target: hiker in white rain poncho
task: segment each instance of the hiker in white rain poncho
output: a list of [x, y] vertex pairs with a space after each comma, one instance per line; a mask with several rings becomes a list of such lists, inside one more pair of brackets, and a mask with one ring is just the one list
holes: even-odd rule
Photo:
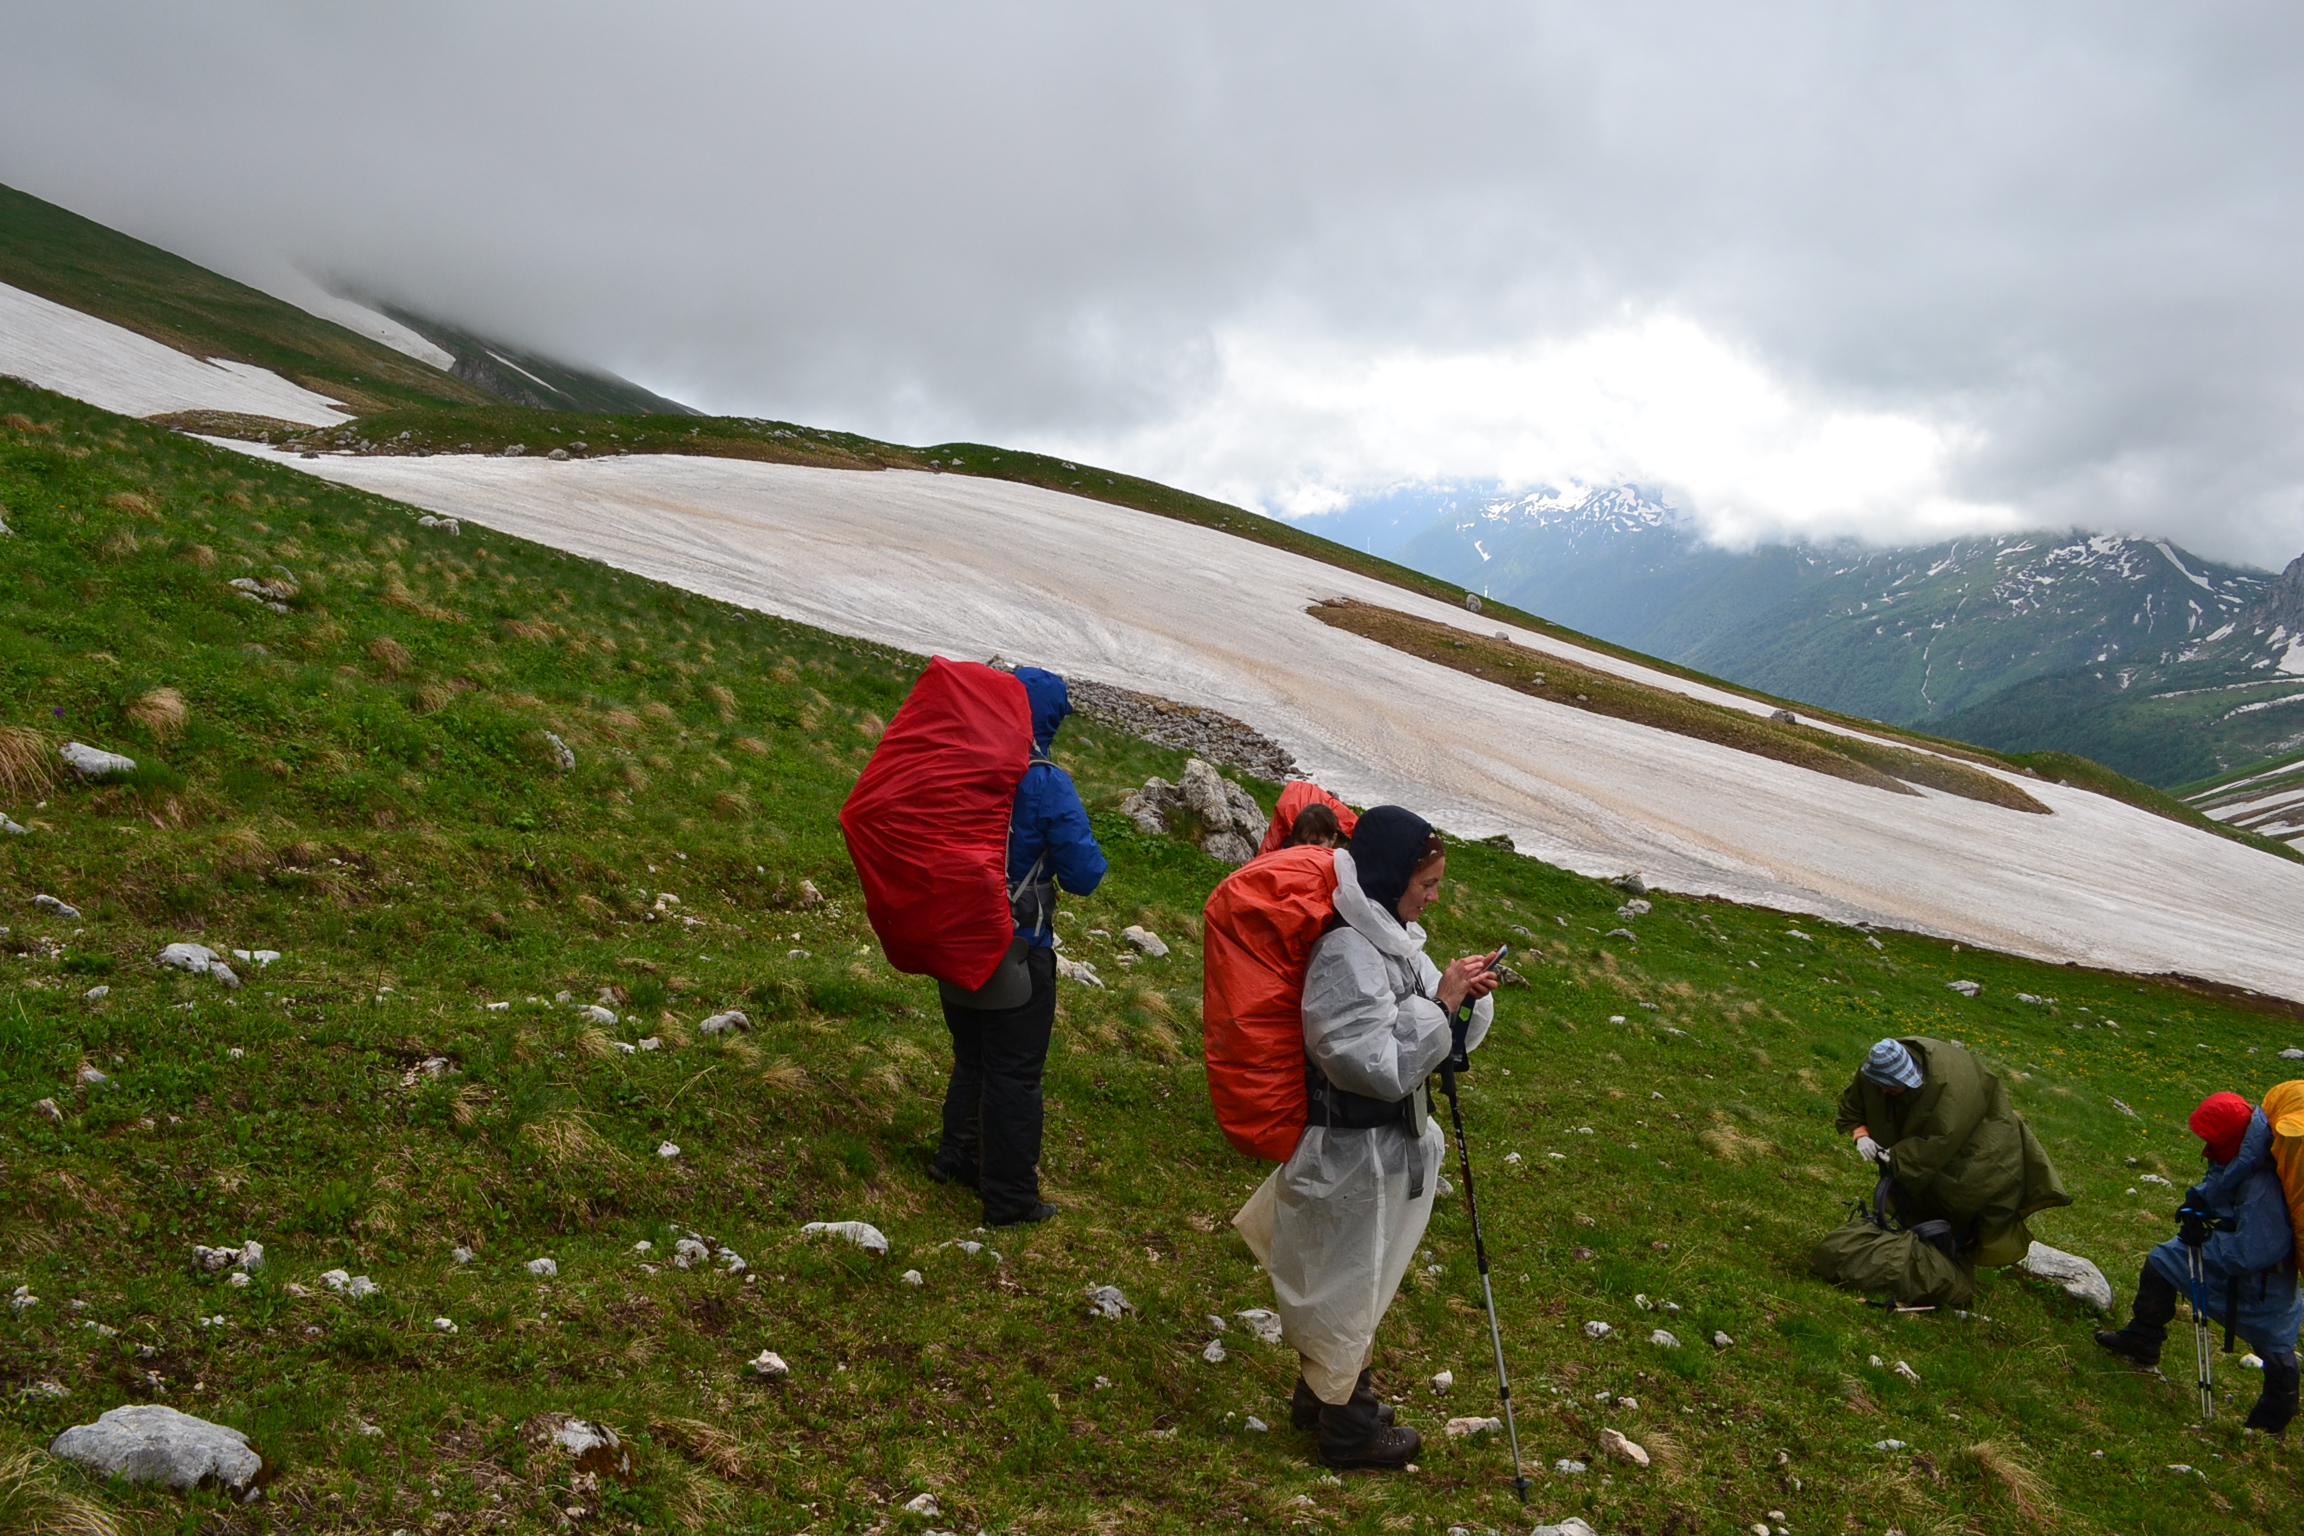
[[1464, 1001], [1475, 1000], [1466, 1044], [1479, 1045], [1492, 1016], [1490, 956], [1465, 957], [1441, 971], [1423, 952], [1426, 935], [1414, 920], [1433, 899], [1445, 868], [1443, 848], [1427, 822], [1398, 807], [1376, 807], [1360, 818], [1348, 848], [1336, 852], [1336, 923], [1313, 946], [1302, 1003], [1310, 1119], [1290, 1159], [1264, 1182], [1234, 1221], [1272, 1277], [1285, 1341], [1303, 1357], [1293, 1414], [1299, 1428], [1319, 1428], [1322, 1459], [1332, 1466], [1401, 1466], [1416, 1454], [1421, 1440], [1412, 1429], [1390, 1426], [1390, 1408], [1377, 1402], [1368, 1375], [1375, 1334], [1426, 1229], [1445, 1152], [1445, 1137], [1431, 1117], [1426, 1080], [1451, 1050], [1451, 1016]]

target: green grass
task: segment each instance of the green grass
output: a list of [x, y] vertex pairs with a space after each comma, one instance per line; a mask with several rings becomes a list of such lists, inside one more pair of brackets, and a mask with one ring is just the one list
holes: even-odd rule
[[[1890, 1030], [1959, 1037], [1998, 1062], [2079, 1200], [2039, 1235], [2099, 1259], [2125, 1292], [2174, 1199], [2137, 1176], [2196, 1167], [2182, 1114], [2209, 1089], [2269, 1087], [2298, 1026], [2212, 995], [1668, 895], [1620, 941], [1617, 891], [1495, 848], [1458, 846], [1433, 924], [1438, 952], [1512, 940], [1528, 959], [1465, 1095], [1530, 1463], [1589, 1457], [1604, 1425], [1651, 1447], [1658, 1467], [1541, 1476], [1523, 1513], [1498, 1444], [1446, 1440], [1442, 1421], [1495, 1407], [1465, 1216], [1446, 1202], [1378, 1343], [1378, 1379], [1430, 1441], [1418, 1474], [1327, 1479], [1285, 1421], [1293, 1362], [1232, 1326], [1224, 1364], [1205, 1364], [1206, 1316], [1270, 1303], [1266, 1282], [1224, 1223], [1265, 1170], [1230, 1153], [1210, 1122], [1197, 1049], [1197, 909], [1223, 869], [1115, 814], [1122, 793], [1181, 757], [1075, 721], [1060, 739], [1115, 866], [1095, 898], [1066, 904], [1063, 933], [1113, 985], [1066, 988], [1050, 1074], [1045, 1181], [1063, 1216], [967, 1258], [974, 1200], [924, 1178], [947, 1056], [931, 985], [890, 972], [871, 947], [832, 816], [918, 659], [736, 610], [491, 533], [418, 530], [412, 510], [4, 383], [0, 407], [49, 430], [0, 429], [9, 579], [0, 589], [1, 726], [125, 750], [142, 765], [130, 783], [24, 790], [0, 805], [33, 833], [0, 839], [9, 954], [0, 981], [0, 1290], [26, 1284], [41, 1303], [0, 1323], [0, 1454], [147, 1394], [248, 1431], [279, 1474], [255, 1506], [91, 1485], [68, 1467], [39, 1474], [156, 1530], [559, 1530], [573, 1505], [587, 1530], [921, 1531], [900, 1504], [931, 1488], [957, 1531], [1481, 1530], [1578, 1512], [1604, 1532], [1730, 1532], [1783, 1509], [1793, 1531], [2038, 1530], [1994, 1467], [2029, 1469], [2065, 1529], [2287, 1531], [2299, 1486], [2293, 1450], [2190, 1423], [2189, 1390], [2100, 1360], [2081, 1307], [2008, 1274], [1985, 1278], [1977, 1316], [1892, 1319], [1808, 1278], [1806, 1251], [1870, 1180], [1831, 1128], [1832, 1102], [1865, 1045]], [[634, 1481], [588, 1488], [518, 1432], [551, 1409], [604, 1419], [635, 1446]], [[152, 963], [178, 939], [283, 953], [235, 993]], [[191, 1243], [265, 1242], [268, 1267], [244, 1290], [189, 1270]], [[743, 1254], [745, 1275], [643, 1267], [692, 1229]], [[878, 1263], [798, 1226], [853, 1217], [881, 1225], [896, 1251]], [[1148, 924], [1175, 952], [1133, 965], [1090, 930]], [[224, 584], [286, 571], [296, 589], [278, 614]], [[317, 1284], [335, 1266], [376, 1278], [382, 1295], [354, 1305]], [[606, 990], [620, 1023], [593, 1027], [551, 999]], [[1093, 1322], [1082, 1291], [1117, 1283], [1140, 1315]], [[694, 1025], [728, 1006], [752, 1014], [750, 1034], [716, 1041]], [[781, 1387], [743, 1370], [764, 1347], [793, 1364]], [[76, 922], [35, 911], [36, 891], [79, 905]], [[1865, 1362], [1909, 1360], [1919, 1387]], [[544, 731], [578, 756], [557, 772]]]

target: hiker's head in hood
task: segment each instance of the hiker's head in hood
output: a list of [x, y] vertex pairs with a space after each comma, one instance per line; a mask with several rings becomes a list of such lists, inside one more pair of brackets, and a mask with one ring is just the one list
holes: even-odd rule
[[2227, 1091], [2210, 1095], [2192, 1112], [2188, 1123], [2193, 1132], [2202, 1139], [2209, 1160], [2220, 1165], [2230, 1163], [2238, 1154], [2254, 1114], [2254, 1108], [2239, 1094]]
[[1312, 846], [1330, 848], [1342, 847], [1346, 840], [1336, 813], [1326, 804], [1316, 802], [1305, 806], [1294, 817], [1282, 847]]
[[1860, 1074], [1892, 1097], [1923, 1086], [1924, 1073], [1910, 1051], [1901, 1041], [1891, 1037], [1882, 1039], [1873, 1046], [1860, 1070]]
[[1360, 816], [1348, 846], [1360, 888], [1374, 904], [1405, 922], [1414, 922], [1437, 893], [1445, 863], [1444, 848], [1437, 834], [1423, 818], [1399, 806], [1377, 806]]
[[1030, 708], [1035, 744], [1042, 753], [1048, 749], [1060, 723], [1072, 710], [1065, 681], [1061, 676], [1038, 667], [1018, 666], [1013, 674], [1024, 686]]

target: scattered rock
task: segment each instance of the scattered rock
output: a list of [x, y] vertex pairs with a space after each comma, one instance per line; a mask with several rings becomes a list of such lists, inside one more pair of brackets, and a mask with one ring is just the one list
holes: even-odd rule
[[902, 1507], [905, 1511], [923, 1516], [929, 1519], [934, 1519], [940, 1517], [940, 1508], [934, 1493], [923, 1492], [905, 1503]]
[[77, 1069], [76, 1079], [84, 1087], [100, 1087], [110, 1082], [109, 1075], [91, 1065], [83, 1064]]
[[1873, 1443], [1873, 1449], [1889, 1452], [1901, 1451], [1908, 1448], [1907, 1443], [1900, 1440], [1891, 1438]]
[[1108, 1320], [1118, 1320], [1124, 1315], [1132, 1315], [1136, 1310], [1119, 1288], [1109, 1285], [1088, 1288], [1085, 1294], [1092, 1315], [1100, 1316]]
[[[1531, 1536], [1598, 1536], [1592, 1527], [1580, 1517], [1569, 1516], [1557, 1524], [1539, 1525], [1534, 1528]], [[1563, 1470], [1572, 1465], [1578, 1472], [1583, 1470], [1582, 1464], [1562, 1462], [1555, 1469]]]
[[1572, 1476], [1584, 1474], [1588, 1469], [1587, 1464], [1581, 1461], [1569, 1458], [1561, 1458], [1554, 1463], [1553, 1470], [1559, 1474]]
[[[1252, 1308], [1235, 1313], [1236, 1318], [1244, 1323], [1253, 1336], [1263, 1343], [1274, 1345], [1282, 1343], [1282, 1323], [1278, 1315], [1266, 1309]], [[1220, 1320], [1212, 1317], [1211, 1321], [1220, 1324]]]
[[779, 1380], [789, 1376], [789, 1367], [780, 1355], [765, 1349], [749, 1362], [749, 1367], [756, 1375], [765, 1379]]
[[221, 1486], [245, 1500], [253, 1493], [266, 1465], [242, 1432], [154, 1404], [132, 1404], [107, 1411], [92, 1424], [69, 1427], [50, 1444], [50, 1454], [78, 1464], [105, 1478], [116, 1476], [133, 1484], [160, 1485], [182, 1493], [203, 1485]]
[[350, 1300], [358, 1301], [380, 1293], [381, 1287], [367, 1275], [352, 1276], [349, 1281], [343, 1288], [344, 1293]]
[[124, 755], [95, 748], [73, 740], [59, 749], [59, 755], [67, 765], [84, 778], [95, 779], [135, 773], [137, 766], [135, 760]]
[[2170, 1188], [2174, 1187], [2169, 1180], [2159, 1175], [2151, 1173], [2142, 1173], [2137, 1176], [2139, 1183], [2156, 1185]]
[[1122, 929], [1121, 938], [1132, 948], [1152, 958], [1165, 958], [1169, 953], [1169, 947], [1155, 935], [1140, 926], [1132, 925]]
[[266, 949], [247, 950], [235, 948], [232, 952], [233, 957], [254, 964], [261, 970], [281, 958], [280, 952]]
[[1102, 989], [1104, 984], [1091, 963], [1072, 959], [1059, 955], [1056, 961], [1057, 973], [1065, 980]]
[[452, 1249], [451, 1258], [453, 1263], [460, 1266], [471, 1263], [476, 1257], [475, 1251], [465, 1247], [459, 1246]]
[[666, 1140], [661, 1142], [656, 1149], [656, 1154], [660, 1159], [669, 1160], [678, 1158], [681, 1154], [681, 1149], [676, 1143]]
[[573, 751], [557, 733], [545, 732], [545, 741], [551, 749], [558, 769], [563, 772], [572, 771], [577, 765], [576, 757]]
[[1643, 1468], [1650, 1465], [1650, 1454], [1642, 1447], [1612, 1428], [1601, 1430], [1598, 1440], [1601, 1450], [1607, 1454]]
[[916, 1269], [909, 1269], [900, 1277], [903, 1283], [915, 1286], [924, 1286], [925, 1282], [924, 1274]]
[[1613, 938], [1619, 937], [1637, 942], [1637, 936], [1632, 930], [1620, 927], [1609, 931], [1605, 936]]
[[569, 457], [567, 449], [560, 447], [555, 447], [545, 456], [550, 460], [556, 462], [566, 461]]
[[803, 908], [812, 908], [823, 904], [825, 898], [810, 879], [802, 879], [799, 884], [797, 894], [798, 904]]
[[585, 1004], [577, 1010], [578, 1017], [589, 1022], [610, 1026], [615, 1025], [618, 1021], [617, 1015], [609, 1009], [598, 1004]]
[[1443, 1370], [1434, 1374], [1431, 1379], [1431, 1383], [1435, 1390], [1443, 1392], [1451, 1390], [1454, 1384], [1454, 1378], [1451, 1370]]
[[1168, 835], [1187, 841], [1226, 864], [1240, 865], [1253, 856], [1265, 832], [1266, 816], [1251, 796], [1199, 757], [1189, 759], [1177, 784], [1154, 777], [1123, 803], [1122, 808], [1139, 829], [1151, 835]]
[[35, 908], [54, 916], [69, 920], [79, 920], [82, 916], [79, 909], [49, 894], [42, 893], [34, 895], [33, 902]]
[[29, 1287], [20, 1285], [11, 1293], [10, 1308], [13, 1315], [21, 1316], [25, 1311], [38, 1304], [40, 1299], [30, 1291]]
[[1286, 749], [1238, 720], [1220, 712], [1069, 676], [1066, 685], [1075, 708], [1082, 716], [1118, 726], [1133, 735], [1274, 781], [1284, 781], [1297, 776], [1294, 757]]
[[555, 1277], [559, 1274], [556, 1259], [549, 1257], [539, 1257], [526, 1262], [524, 1267], [531, 1275], [539, 1277]]
[[207, 974], [218, 960], [217, 953], [203, 945], [187, 942], [179, 942], [166, 945], [156, 958], [162, 967], [180, 969], [192, 974]]
[[550, 1412], [534, 1415], [522, 1425], [522, 1435], [537, 1449], [555, 1449], [566, 1456], [580, 1472], [629, 1480], [633, 1471], [631, 1456], [612, 1427], [563, 1413]]
[[1735, 1340], [1724, 1331], [1716, 1331], [1712, 1337], [1712, 1344], [1716, 1349], [1723, 1350], [1733, 1347]]
[[212, 1247], [195, 1244], [191, 1250], [192, 1262], [195, 1269], [211, 1274], [235, 1267], [246, 1274], [262, 1269], [264, 1262], [264, 1249], [261, 1243], [249, 1240], [238, 1247]]
[[1947, 984], [1948, 988], [1968, 998], [1975, 998], [1982, 990], [1979, 983], [1967, 980], [1956, 980]]
[[1464, 1437], [1503, 1430], [1503, 1424], [1500, 1418], [1475, 1416], [1460, 1416], [1448, 1420], [1444, 1427], [1446, 1434], [1452, 1437]]
[[53, 1123], [61, 1123], [63, 1116], [60, 1108], [54, 1098], [44, 1097], [34, 1102], [32, 1109], [36, 1115]]
[[1651, 903], [1644, 899], [1634, 898], [1619, 907], [1616, 914], [1621, 918], [1629, 920], [1650, 913], [1653, 909]]
[[827, 1233], [841, 1238], [877, 1256], [883, 1256], [889, 1252], [889, 1241], [880, 1230], [868, 1223], [857, 1221], [811, 1222], [804, 1225], [801, 1230], [810, 1233]]
[[2034, 1006], [2046, 1006], [2046, 1001], [2043, 997], [2028, 993], [2020, 992], [2014, 995], [2018, 1002]]
[[1778, 708], [1772, 712], [1769, 718], [1774, 722], [1788, 724], [1798, 724], [1798, 718], [1790, 709]]
[[1640, 872], [1636, 870], [1623, 876], [1618, 877], [1610, 883], [1616, 888], [1631, 896], [1646, 896], [1649, 890]]
[[230, 990], [237, 990], [241, 984], [239, 976], [222, 958], [211, 962], [208, 971], [209, 975], [223, 984]]
[[111, 989], [107, 984], [100, 984], [90, 988], [83, 993], [83, 999], [90, 1001], [98, 1001], [108, 996]]
[[1906, 1362], [1898, 1359], [1893, 1366], [1894, 1373], [1911, 1384], [1918, 1385], [1921, 1379], [1916, 1371]]
[[1679, 1339], [1667, 1330], [1659, 1328], [1653, 1331], [1650, 1337], [1650, 1342], [1658, 1347], [1674, 1349], [1681, 1347]]
[[2108, 1280], [2099, 1267], [2087, 1259], [2034, 1241], [2017, 1266], [2023, 1272], [2056, 1284], [2069, 1296], [2102, 1311], [2111, 1311], [2114, 1298]]
[[2292, 1047], [2284, 1049], [2278, 1053], [2282, 1059], [2295, 1060], [2304, 1060], [2304, 1048]]
[[1213, 1364], [1222, 1363], [1228, 1357], [1221, 1340], [1211, 1339], [1202, 1351], [1201, 1358], [1208, 1363]]
[[673, 1262], [677, 1268], [686, 1269], [710, 1261], [710, 1248], [695, 1236], [679, 1238], [675, 1245]]
[[10, 835], [29, 836], [29, 829], [4, 814], [0, 814], [0, 832]]
[[1597, 1320], [1584, 1322], [1582, 1331], [1587, 1338], [1597, 1340], [1607, 1338], [1614, 1330], [1609, 1323]]
[[1264, 1421], [1255, 1416], [1251, 1415], [1244, 1422], [1243, 1427], [1244, 1431], [1252, 1433], [1269, 1433], [1269, 1427]]
[[706, 1035], [713, 1035], [749, 1029], [748, 1015], [739, 1010], [729, 1010], [706, 1017], [697, 1026], [699, 1032]]

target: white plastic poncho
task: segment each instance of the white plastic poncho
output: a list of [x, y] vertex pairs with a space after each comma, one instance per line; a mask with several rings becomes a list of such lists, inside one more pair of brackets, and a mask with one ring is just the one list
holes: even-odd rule
[[[1272, 1278], [1285, 1341], [1303, 1357], [1305, 1381], [1323, 1402], [1343, 1404], [1372, 1356], [1374, 1336], [1425, 1231], [1446, 1149], [1445, 1135], [1430, 1113], [1425, 1081], [1448, 1054], [1449, 1016], [1435, 998], [1442, 973], [1424, 953], [1425, 932], [1380, 909], [1362, 892], [1348, 850], [1336, 851], [1336, 907], [1345, 924], [1321, 937], [1309, 961], [1303, 1003], [1306, 1052], [1337, 1088], [1389, 1101], [1419, 1096], [1420, 1146], [1399, 1125], [1363, 1130], [1308, 1126], [1293, 1155], [1259, 1187], [1233, 1221]], [[1493, 1002], [1484, 998], [1474, 1008], [1467, 1045], [1478, 1047], [1490, 1027]], [[1409, 1196], [1412, 1156], [1423, 1168], [1422, 1194]]]

